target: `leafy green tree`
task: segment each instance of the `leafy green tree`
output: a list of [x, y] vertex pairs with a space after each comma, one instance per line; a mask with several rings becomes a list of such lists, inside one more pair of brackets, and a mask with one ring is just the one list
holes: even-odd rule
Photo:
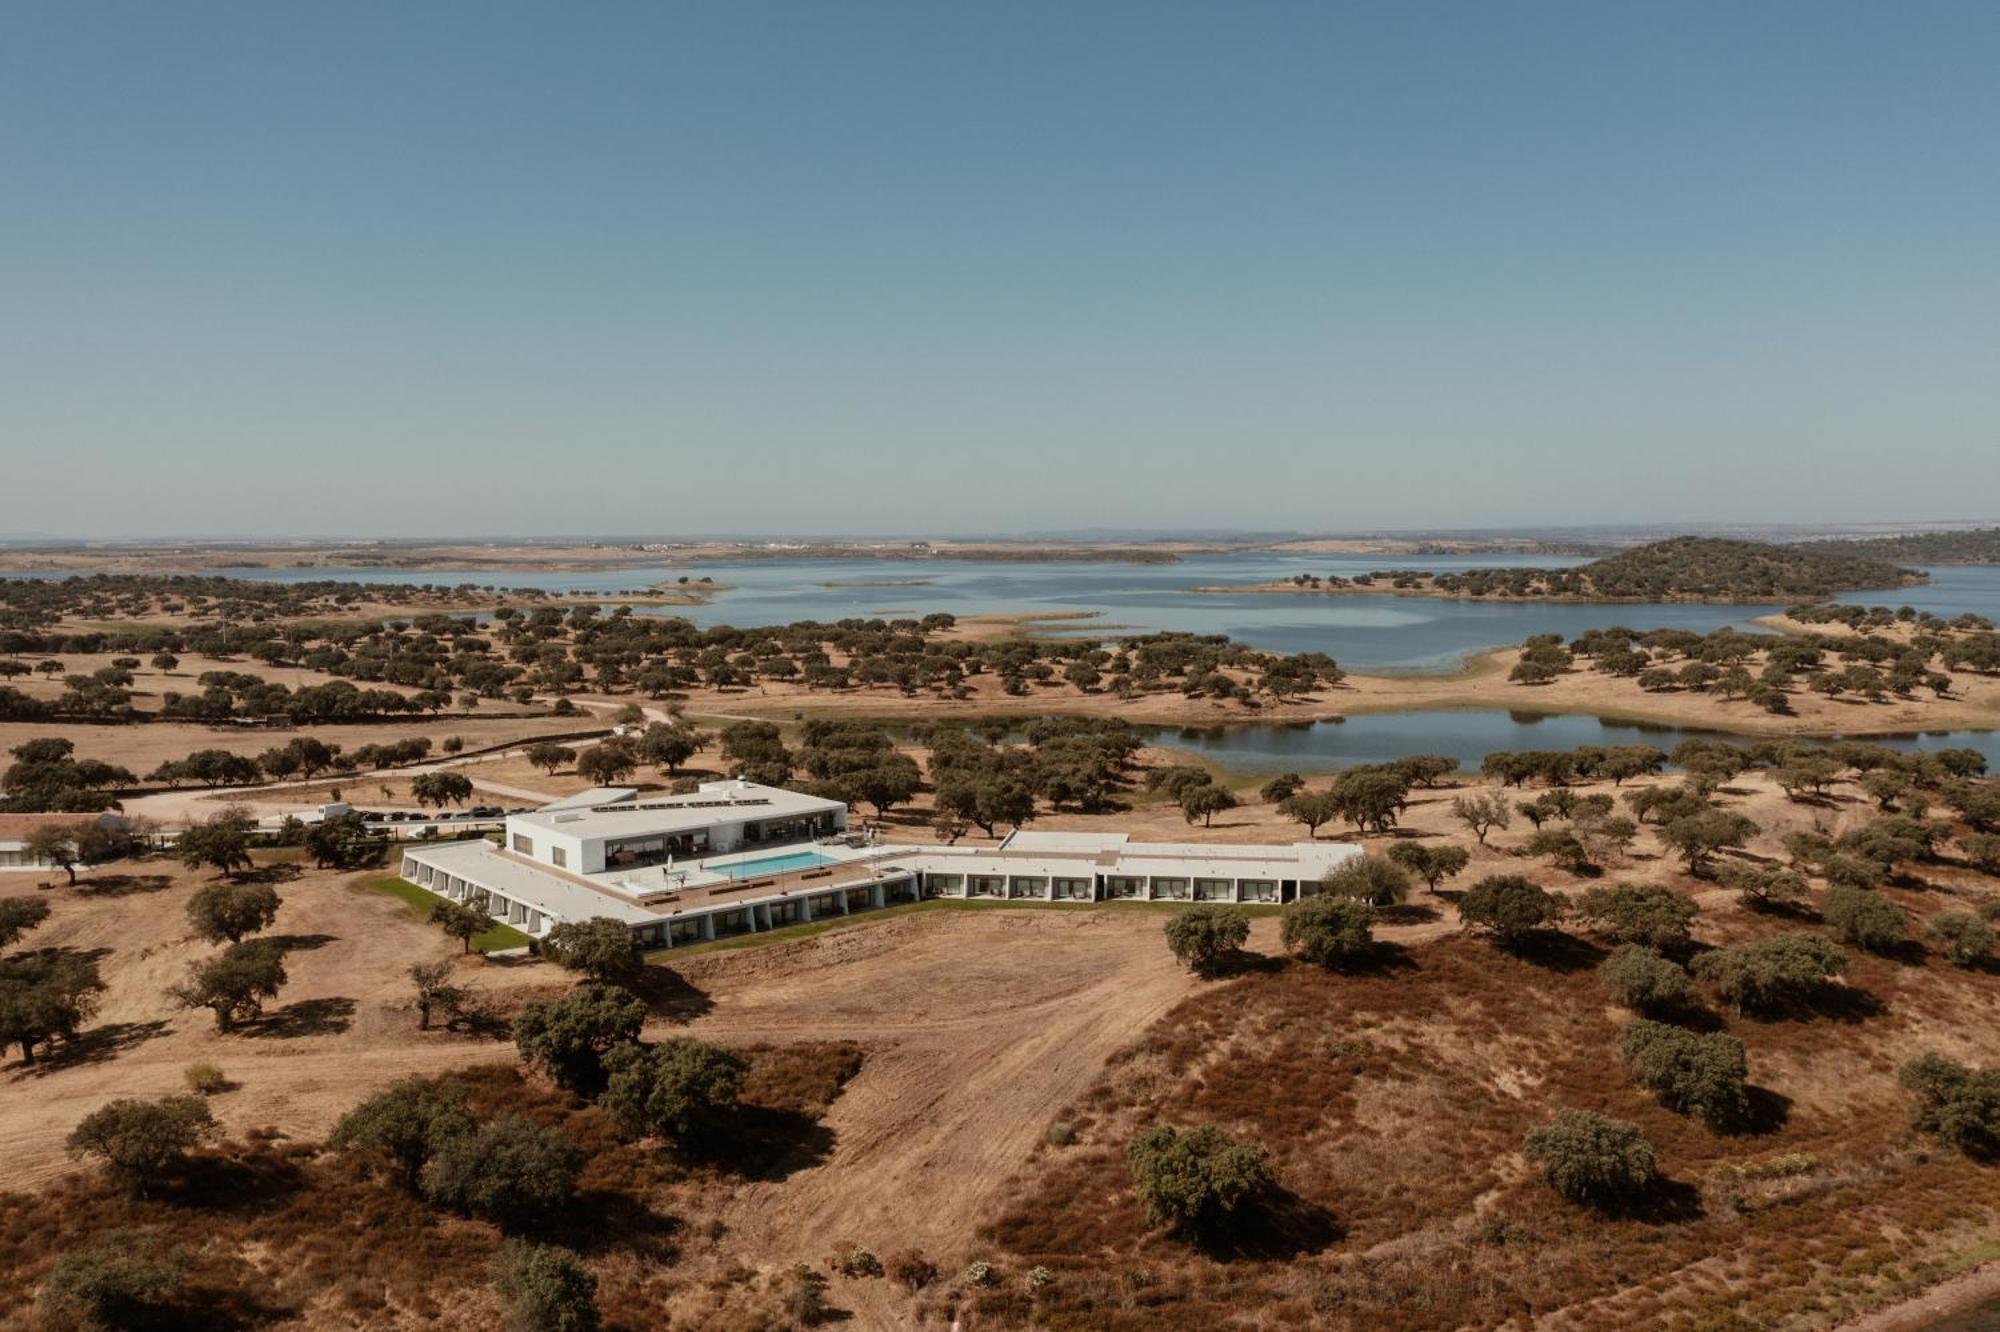
[[1595, 865], [1590, 852], [1574, 831], [1564, 828], [1537, 829], [1522, 849], [1527, 855], [1547, 857], [1556, 868], [1579, 874], [1589, 871]]
[[337, 1124], [329, 1142], [338, 1151], [375, 1151], [384, 1154], [395, 1166], [404, 1186], [414, 1191], [418, 1188], [423, 1167], [450, 1142], [477, 1130], [477, 1122], [466, 1106], [467, 1091], [462, 1082], [413, 1076], [394, 1083], [348, 1111]]
[[1838, 944], [1818, 934], [1801, 933], [1772, 936], [1717, 948], [1695, 957], [1691, 969], [1695, 978], [1715, 986], [1720, 997], [1741, 1012], [1776, 1013], [1803, 1004], [1818, 994], [1826, 983], [1847, 969], [1847, 956]]
[[1562, 900], [1525, 877], [1517, 875], [1497, 875], [1484, 878], [1467, 890], [1458, 903], [1462, 927], [1489, 933], [1503, 948], [1518, 948], [1544, 927], [1560, 922], [1566, 912]]
[[82, 859], [75, 825], [42, 825], [32, 829], [25, 840], [24, 850], [30, 860], [52, 864], [66, 871], [69, 885], [74, 886], [77, 880], [76, 867]]
[[1977, 913], [1968, 911], [1945, 911], [1931, 918], [1926, 931], [1930, 940], [1941, 949], [1953, 964], [1962, 967], [1972, 967], [1981, 964], [1989, 954], [1994, 944], [1994, 930]]
[[461, 805], [471, 798], [474, 789], [471, 780], [462, 774], [449, 771], [437, 771], [418, 774], [411, 782], [412, 795], [419, 805]]
[[1298, 900], [1285, 906], [1281, 927], [1281, 940], [1290, 953], [1309, 963], [1332, 969], [1353, 964], [1372, 956], [1375, 947], [1372, 932], [1374, 910], [1364, 902], [1341, 897], [1315, 896]]
[[493, 1263], [494, 1287], [506, 1310], [505, 1332], [597, 1332], [601, 1322], [596, 1304], [597, 1280], [574, 1252], [561, 1247], [509, 1240]]
[[142, 1197], [146, 1195], [149, 1183], [181, 1167], [188, 1153], [215, 1131], [215, 1122], [205, 1102], [198, 1096], [182, 1095], [150, 1101], [129, 1098], [114, 1100], [85, 1116], [71, 1132], [64, 1144], [71, 1155], [99, 1158], [113, 1178]]
[[632, 1137], [657, 1136], [672, 1138], [684, 1144], [714, 1142], [727, 1127], [739, 1101], [746, 1061], [733, 1053], [692, 1039], [680, 1038], [649, 1046], [630, 1041], [612, 1048], [603, 1059], [609, 1075], [600, 1104], [621, 1131]]
[[1177, 801], [1187, 822], [1192, 823], [1199, 818], [1205, 827], [1210, 825], [1214, 815], [1237, 807], [1238, 802], [1234, 794], [1225, 787], [1212, 783], [1183, 787]]
[[645, 968], [631, 929], [620, 921], [607, 917], [595, 917], [582, 921], [561, 923], [551, 928], [541, 943], [544, 953], [566, 970], [581, 973], [594, 982], [631, 986], [642, 978]]
[[172, 1326], [183, 1291], [189, 1260], [181, 1251], [164, 1247], [157, 1236], [138, 1232], [110, 1231], [85, 1246], [61, 1254], [43, 1279], [37, 1303], [42, 1326], [94, 1332], [125, 1332], [129, 1329]]
[[1464, 848], [1450, 845], [1405, 841], [1391, 846], [1387, 854], [1391, 861], [1424, 880], [1428, 888], [1435, 892], [1441, 882], [1462, 872], [1469, 863], [1470, 853]]
[[1909, 918], [1902, 909], [1874, 890], [1837, 884], [1828, 888], [1823, 901], [1821, 914], [1841, 942], [1873, 952], [1891, 952], [1908, 938]]
[[1136, 1187], [1150, 1221], [1202, 1242], [1220, 1239], [1244, 1211], [1272, 1188], [1276, 1180], [1264, 1149], [1235, 1140], [1213, 1125], [1203, 1125], [1182, 1132], [1162, 1125], [1141, 1134], [1128, 1145], [1127, 1154]]
[[575, 760], [576, 772], [585, 779], [599, 785], [615, 784], [628, 778], [640, 764], [635, 748], [616, 737], [586, 749]]
[[248, 869], [253, 865], [248, 852], [250, 835], [255, 826], [254, 819], [241, 806], [229, 806], [203, 821], [186, 828], [177, 839], [174, 850], [190, 870], [208, 866], [225, 875]]
[[576, 750], [551, 742], [544, 741], [530, 745], [524, 752], [524, 756], [530, 764], [551, 775], [558, 769], [577, 760], [578, 755]]
[[1984, 1160], [2000, 1155], [2000, 1069], [1975, 1070], [1934, 1052], [1918, 1056], [1899, 1071], [1899, 1082], [1913, 1095], [1912, 1124], [1917, 1131], [1940, 1138], [1969, 1156]]
[[461, 942], [463, 953], [470, 953], [473, 938], [491, 926], [491, 919], [483, 913], [461, 903], [445, 899], [433, 903], [427, 918], [429, 922], [439, 926], [446, 935]]
[[51, 910], [47, 901], [37, 897], [16, 896], [0, 898], [0, 947], [12, 945], [25, 934], [47, 920]]
[[187, 899], [186, 912], [195, 932], [206, 941], [237, 943], [247, 935], [259, 932], [272, 924], [281, 904], [280, 895], [267, 883], [224, 883], [206, 884]]
[[1591, 889], [1582, 897], [1577, 914], [1617, 943], [1639, 944], [1665, 953], [1683, 949], [1691, 944], [1691, 926], [1700, 909], [1693, 899], [1671, 888], [1642, 885], [1620, 885]]
[[282, 949], [271, 940], [249, 940], [232, 944], [215, 957], [192, 964], [187, 979], [167, 991], [184, 1008], [207, 1008], [215, 1014], [217, 1029], [227, 1033], [238, 1023], [261, 1013], [263, 1000], [274, 997], [287, 981]]
[[73, 1039], [83, 1023], [95, 1012], [98, 995], [106, 988], [94, 958], [66, 950], [45, 950], [0, 959], [0, 1046], [19, 1046], [24, 1066], [33, 1066], [35, 1047], [59, 1038]]
[[1260, 788], [1260, 797], [1268, 803], [1279, 804], [1290, 797], [1304, 786], [1304, 779], [1299, 773], [1285, 773], [1271, 779]]
[[1747, 1062], [1742, 1041], [1723, 1032], [1699, 1034], [1680, 1027], [1641, 1018], [1628, 1025], [1621, 1036], [1620, 1055], [1637, 1084], [1655, 1093], [1663, 1105], [1677, 1112], [1697, 1115], [1713, 1129], [1724, 1130], [1744, 1123], [1748, 1119]]
[[1453, 816], [1473, 832], [1481, 845], [1485, 845], [1489, 833], [1495, 829], [1505, 830], [1511, 823], [1511, 812], [1507, 799], [1497, 791], [1454, 798], [1452, 805]]
[[637, 1040], [647, 1014], [644, 1003], [621, 987], [585, 982], [560, 997], [528, 1003], [514, 1021], [513, 1030], [522, 1059], [542, 1066], [557, 1084], [570, 1091], [591, 1092], [604, 1085], [603, 1055], [618, 1044]]
[[520, 1115], [503, 1114], [469, 1132], [444, 1141], [421, 1169], [420, 1184], [424, 1196], [433, 1203], [510, 1229], [557, 1214], [573, 1202], [585, 1153], [560, 1129], [540, 1127]]
[[1524, 1151], [1529, 1161], [1541, 1166], [1545, 1180], [1562, 1196], [1574, 1202], [1603, 1206], [1626, 1202], [1649, 1191], [1658, 1179], [1657, 1156], [1638, 1126], [1589, 1111], [1565, 1109], [1525, 1135]]
[[376, 835], [357, 812], [351, 811], [324, 818], [304, 829], [301, 839], [302, 846], [320, 868], [349, 868], [368, 863], [378, 857]]
[[1739, 893], [1743, 901], [1754, 909], [1763, 910], [1803, 901], [1808, 897], [1809, 886], [1803, 875], [1784, 866], [1732, 863], [1717, 867], [1717, 878], [1725, 886]]
[[1202, 905], [1179, 911], [1167, 920], [1164, 932], [1170, 950], [1178, 961], [1200, 975], [1213, 976], [1236, 956], [1248, 939], [1249, 919], [1243, 910], [1219, 905]]
[[1615, 1003], [1642, 1012], [1655, 1012], [1671, 1009], [1685, 1002], [1689, 992], [1689, 978], [1684, 968], [1651, 948], [1633, 944], [1624, 944], [1614, 950], [1599, 967], [1600, 981]]
[[1663, 843], [1683, 856], [1690, 873], [1700, 874], [1707, 870], [1715, 854], [1724, 849], [1742, 846], [1759, 831], [1758, 825], [1745, 816], [1725, 810], [1710, 809], [1672, 819], [1661, 828], [1659, 835]]
[[1278, 805], [1278, 812], [1287, 818], [1305, 825], [1310, 837], [1316, 837], [1318, 827], [1339, 816], [1339, 805], [1329, 792], [1316, 792], [1300, 789], [1283, 798]]
[[1349, 857], [1323, 873], [1319, 885], [1321, 893], [1360, 901], [1376, 907], [1395, 905], [1407, 899], [1411, 886], [1410, 874], [1392, 860], [1368, 855]]
[[407, 972], [414, 988], [414, 1003], [420, 1015], [419, 1030], [427, 1030], [434, 1012], [442, 1014], [448, 1025], [465, 1010], [470, 1000], [470, 991], [455, 982], [455, 972], [450, 962], [440, 960], [413, 963]]

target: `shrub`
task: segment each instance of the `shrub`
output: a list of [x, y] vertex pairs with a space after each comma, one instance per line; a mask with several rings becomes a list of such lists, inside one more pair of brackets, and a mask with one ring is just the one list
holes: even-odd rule
[[713, 1140], [725, 1126], [737, 1105], [746, 1064], [740, 1056], [693, 1039], [680, 1038], [649, 1046], [631, 1042], [614, 1047], [603, 1060], [610, 1075], [600, 1103], [621, 1131], [633, 1137], [652, 1135], [671, 1137], [685, 1143]]
[[1206, 1125], [1180, 1132], [1164, 1125], [1141, 1134], [1128, 1145], [1127, 1154], [1137, 1188], [1150, 1221], [1198, 1239], [1216, 1239], [1243, 1208], [1272, 1186], [1274, 1178], [1265, 1152], [1260, 1147], [1238, 1142], [1214, 1126]]
[[1684, 949], [1690, 942], [1691, 926], [1700, 909], [1687, 895], [1666, 887], [1638, 885], [1592, 888], [1582, 898], [1579, 914], [1594, 923], [1599, 930], [1618, 943], [1640, 945], [1661, 951]]
[[1671, 1008], [1685, 1002], [1689, 987], [1689, 977], [1682, 967], [1653, 949], [1628, 943], [1616, 949], [1599, 968], [1599, 980], [1615, 1002], [1625, 1007], [1644, 1012]]
[[1373, 909], [1361, 902], [1335, 897], [1306, 897], [1285, 906], [1281, 929], [1282, 944], [1293, 954], [1310, 963], [1331, 968], [1359, 961], [1371, 955], [1374, 945], [1372, 935]]
[[872, 1251], [861, 1245], [848, 1241], [839, 1245], [836, 1253], [829, 1261], [829, 1267], [845, 1277], [854, 1278], [883, 1276], [884, 1272], [883, 1264]]
[[1985, 1159], [2000, 1154], [2000, 1070], [1975, 1070], [1936, 1053], [1926, 1053], [1906, 1064], [1899, 1073], [1899, 1081], [1913, 1096], [1912, 1125], [1920, 1132], [1935, 1136], [1970, 1156]]
[[1988, 833], [1971, 833], [1960, 839], [1960, 844], [1966, 858], [1973, 866], [1990, 875], [2000, 875], [2000, 835]]
[[815, 1326], [826, 1320], [832, 1311], [826, 1299], [827, 1282], [825, 1277], [804, 1264], [795, 1264], [787, 1274], [784, 1296], [785, 1311], [793, 1323], [802, 1326]]
[[188, 1263], [183, 1253], [163, 1249], [153, 1236], [112, 1231], [91, 1244], [59, 1256], [43, 1280], [37, 1303], [44, 1325], [110, 1332], [161, 1324], [181, 1292]]
[[1524, 1152], [1529, 1160], [1541, 1166], [1545, 1180], [1562, 1196], [1576, 1202], [1603, 1205], [1626, 1201], [1647, 1191], [1658, 1179], [1657, 1161], [1653, 1148], [1636, 1125], [1588, 1111], [1563, 1110], [1525, 1135]]
[[887, 1272], [890, 1279], [910, 1292], [915, 1292], [933, 1283], [939, 1275], [937, 1266], [918, 1249], [907, 1249], [891, 1255], [887, 1263]]
[[1056, 1278], [1054, 1272], [1046, 1266], [1038, 1265], [1026, 1273], [1026, 1284], [1031, 1291], [1039, 1291], [1053, 1284]]
[[1989, 954], [1994, 942], [1994, 931], [1978, 914], [1968, 911], [1947, 911], [1934, 916], [1928, 924], [1927, 934], [1953, 964], [1963, 967], [1976, 966]]
[[1593, 863], [1589, 850], [1572, 830], [1561, 828], [1538, 829], [1523, 847], [1526, 855], [1546, 857], [1554, 867], [1580, 874], [1592, 868]]
[[338, 1151], [373, 1150], [382, 1152], [394, 1162], [406, 1187], [417, 1189], [423, 1167], [449, 1143], [476, 1130], [477, 1123], [466, 1107], [466, 1088], [458, 1082], [412, 1076], [395, 1083], [349, 1110], [337, 1124], [329, 1142]]
[[420, 1178], [424, 1197], [437, 1204], [505, 1226], [515, 1226], [553, 1214], [572, 1202], [584, 1153], [559, 1129], [543, 1128], [518, 1115], [506, 1113], [475, 1130], [450, 1138], [424, 1166]]
[[1076, 1140], [1076, 1132], [1073, 1126], [1065, 1122], [1058, 1122], [1050, 1125], [1045, 1138], [1050, 1145], [1060, 1147], [1072, 1145]]
[[1355, 900], [1375, 906], [1386, 906], [1404, 902], [1411, 888], [1411, 875], [1397, 863], [1379, 857], [1363, 855], [1349, 858], [1325, 872], [1320, 879], [1321, 891], [1327, 895]]
[[494, 1261], [494, 1287], [506, 1308], [506, 1332], [596, 1332], [600, 1320], [595, 1300], [598, 1281], [573, 1252], [560, 1247], [509, 1240]]
[[969, 1285], [979, 1288], [989, 1287], [994, 1284], [997, 1278], [993, 1266], [986, 1261], [975, 1261], [967, 1266], [962, 1279]]
[[214, 1119], [205, 1103], [196, 1096], [174, 1096], [155, 1101], [116, 1099], [85, 1116], [66, 1139], [66, 1149], [73, 1155], [98, 1157], [114, 1178], [145, 1197], [149, 1181], [182, 1165], [188, 1152], [215, 1131]]
[[1819, 934], [1796, 933], [1769, 937], [1714, 949], [1695, 958], [1691, 969], [1696, 978], [1714, 985], [1720, 997], [1740, 1011], [1777, 1012], [1814, 998], [1827, 981], [1847, 970], [1847, 957], [1839, 945]]
[[198, 1062], [189, 1066], [184, 1072], [184, 1080], [190, 1091], [198, 1095], [207, 1096], [218, 1094], [227, 1090], [231, 1084], [221, 1068], [212, 1063]]
[[1627, 1026], [1620, 1040], [1620, 1056], [1637, 1083], [1655, 1093], [1662, 1104], [1676, 1112], [1697, 1115], [1712, 1128], [1722, 1129], [1742, 1124], [1748, 1118], [1747, 1064], [1742, 1041], [1723, 1033], [1699, 1034], [1676, 1026], [1640, 1019]]
[[1517, 875], [1497, 875], [1484, 878], [1467, 890], [1458, 904], [1462, 927], [1490, 933], [1503, 947], [1516, 948], [1544, 926], [1560, 921], [1565, 911], [1562, 901], [1525, 877]]
[[1249, 921], [1247, 914], [1236, 908], [1221, 906], [1197, 906], [1177, 913], [1165, 923], [1165, 936], [1170, 950], [1181, 963], [1200, 975], [1213, 975], [1242, 948], [1248, 937]]
[[1823, 899], [1822, 914], [1842, 942], [1876, 952], [1887, 952], [1907, 939], [1909, 922], [1903, 910], [1876, 891], [1844, 885], [1834, 885], [1828, 889]]

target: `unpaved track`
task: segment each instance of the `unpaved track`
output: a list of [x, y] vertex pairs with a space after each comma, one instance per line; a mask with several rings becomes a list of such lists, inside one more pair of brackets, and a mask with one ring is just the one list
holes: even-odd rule
[[1160, 916], [1136, 913], [1024, 911], [922, 914], [779, 948], [694, 959], [683, 973], [714, 1001], [714, 1009], [684, 1029], [700, 1038], [731, 1042], [856, 1039], [867, 1049], [866, 1062], [824, 1121], [836, 1137], [828, 1159], [780, 1181], [747, 1183], [730, 1203], [723, 1217], [741, 1247], [774, 1260], [816, 1260], [840, 1240], [854, 1240], [882, 1253], [913, 1245], [945, 1259], [961, 1251], [1059, 1110], [1085, 1090], [1111, 1055], [1198, 984], [1176, 966], [1162, 942]]

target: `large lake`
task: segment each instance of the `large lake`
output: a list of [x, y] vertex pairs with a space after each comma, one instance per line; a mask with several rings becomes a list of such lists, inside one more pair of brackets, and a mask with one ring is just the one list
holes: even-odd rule
[[[1714, 731], [1617, 721], [1586, 714], [1540, 714], [1494, 709], [1448, 709], [1353, 715], [1344, 720], [1303, 723], [1255, 723], [1224, 727], [1145, 727], [1150, 742], [1196, 753], [1235, 771], [1254, 774], [1326, 771], [1420, 754], [1451, 755], [1463, 768], [1476, 770], [1487, 753], [1505, 750], [1564, 750], [1581, 745], [1650, 744], [1669, 751], [1685, 738], [1745, 739]], [[2000, 731], [1959, 731], [1862, 738], [1900, 750], [1929, 752], [1952, 747], [1973, 748], [1986, 755], [1991, 770], [2000, 771]]]
[[[615, 597], [687, 574], [730, 586], [709, 604], [668, 610], [701, 624], [765, 625], [800, 620], [945, 611], [960, 615], [1096, 613], [1093, 625], [1227, 634], [1268, 651], [1326, 651], [1350, 670], [1435, 672], [1456, 669], [1468, 655], [1542, 632], [1575, 633], [1612, 624], [1705, 631], [1729, 624], [1749, 628], [1753, 618], [1783, 608], [1777, 605], [1493, 603], [1384, 595], [1204, 594], [1197, 586], [1263, 583], [1309, 573], [1349, 576], [1387, 567], [1448, 571], [1526, 563], [1554, 566], [1582, 562], [1552, 557], [1508, 560], [1422, 557], [1231, 554], [1194, 557], [1169, 565], [951, 560], [782, 560], [629, 567], [594, 573], [518, 573], [257, 568], [217, 571], [246, 578], [297, 581], [328, 579], [416, 584], [495, 583]], [[1843, 598], [1865, 604], [1910, 605], [1947, 614], [1970, 610], [2000, 620], [2000, 568], [1954, 566], [1934, 569], [1932, 585]]]

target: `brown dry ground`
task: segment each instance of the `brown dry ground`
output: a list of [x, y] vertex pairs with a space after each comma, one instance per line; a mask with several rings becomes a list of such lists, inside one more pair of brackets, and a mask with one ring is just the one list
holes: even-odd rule
[[[591, 1168], [608, 1190], [586, 1252], [631, 1326], [774, 1327], [785, 1269], [851, 1239], [886, 1255], [914, 1245], [938, 1261], [948, 1279], [916, 1298], [883, 1280], [834, 1278], [831, 1295], [859, 1327], [941, 1326], [955, 1308], [975, 1327], [1250, 1327], [1661, 1326], [1735, 1306], [1768, 1327], [1818, 1327], [1947, 1275], [1978, 1255], [2000, 1209], [2000, 1177], [1911, 1140], [1893, 1068], [1927, 1046], [1979, 1064], [2000, 1064], [2000, 976], [1955, 971], [1926, 953], [1859, 959], [1839, 1002], [1805, 1019], [1766, 1023], [1712, 1011], [1703, 1019], [1744, 1039], [1769, 1122], [1760, 1133], [1721, 1138], [1662, 1110], [1628, 1085], [1614, 1058], [1621, 1014], [1597, 990], [1589, 941], [1523, 961], [1458, 936], [1447, 890], [1418, 896], [1382, 934], [1407, 951], [1379, 973], [1333, 977], [1281, 962], [1272, 919], [1256, 921], [1250, 949], [1271, 961], [1224, 982], [1198, 982], [1172, 966], [1149, 909], [937, 910], [877, 919], [795, 942], [666, 957], [680, 979], [659, 984], [653, 1038], [684, 1032], [732, 1046], [775, 1046], [814, 1066], [830, 1041], [858, 1042], [861, 1071], [777, 1145], [768, 1170], [682, 1170], [648, 1148], [614, 1148], [599, 1117], [494, 1073], [488, 1091], [604, 1145]], [[63, 1157], [60, 1139], [84, 1112], [116, 1096], [176, 1092], [187, 1063], [214, 1061], [239, 1085], [213, 1102], [232, 1140], [275, 1146], [231, 1148], [275, 1175], [303, 1171], [292, 1192], [226, 1224], [184, 1209], [145, 1211], [143, 1222], [207, 1236], [207, 1259], [241, 1252], [262, 1262], [281, 1327], [489, 1327], [496, 1313], [482, 1282], [491, 1229], [437, 1217], [311, 1148], [348, 1106], [395, 1076], [511, 1061], [510, 1045], [465, 1034], [419, 1033], [402, 1005], [406, 965], [452, 948], [395, 900], [350, 890], [347, 875], [308, 871], [280, 886], [291, 981], [263, 1025], [221, 1037], [207, 1015], [171, 1011], [163, 992], [207, 946], [189, 937], [182, 909], [199, 876], [143, 861], [54, 894], [55, 916], [26, 943], [98, 950], [111, 990], [84, 1040], [39, 1071], [0, 1063], [0, 1151], [40, 1202], [15, 1208], [37, 1228], [56, 1207], [69, 1244], [123, 1208]], [[1280, 1220], [1227, 1260], [1196, 1254], [1144, 1227], [1122, 1166], [1122, 1144], [1142, 1125], [1213, 1120], [1270, 1148], [1292, 1198]], [[1557, 1105], [1585, 1105], [1640, 1122], [1676, 1186], [1651, 1213], [1602, 1220], [1555, 1203], [1518, 1155], [1520, 1132]], [[1706, 942], [1814, 924], [1753, 914], [1662, 856], [1649, 831], [1600, 878], [1561, 874], [1515, 854], [1530, 830], [1517, 818], [1457, 881], [1523, 870], [1565, 892], [1604, 882], [1669, 882], [1697, 894]], [[1035, 827], [1112, 827], [1173, 840], [1292, 840], [1303, 831], [1256, 801], [1203, 828], [1143, 793], [1115, 816], [1043, 815]], [[1873, 814], [1850, 788], [1800, 804], [1753, 775], [1722, 794], [1765, 827], [1748, 852], [1774, 857], [1787, 830], [1842, 831]], [[1885, 891], [1920, 917], [2000, 892], [1993, 881], [1949, 863]], [[466, 960], [461, 971], [499, 1015], [563, 982], [549, 967]], [[12, 1325], [52, 1241], [0, 1228], [19, 1280], [0, 1279], [0, 1325]], [[1445, 788], [1417, 791], [1399, 836], [1466, 841]], [[308, 1216], [352, 1217], [324, 1247], [259, 1248]], [[603, 1233], [669, 1215], [671, 1237], [623, 1246]], [[977, 1258], [997, 1264], [1001, 1284], [984, 1292], [949, 1278]], [[1024, 1273], [1039, 1264], [1058, 1278], [1030, 1301]], [[1073, 1146], [1048, 1145], [1055, 1122], [1075, 1128]], [[1740, 1169], [1797, 1157], [1768, 1179]], [[0, 878], [0, 892], [33, 891], [25, 875]]]

